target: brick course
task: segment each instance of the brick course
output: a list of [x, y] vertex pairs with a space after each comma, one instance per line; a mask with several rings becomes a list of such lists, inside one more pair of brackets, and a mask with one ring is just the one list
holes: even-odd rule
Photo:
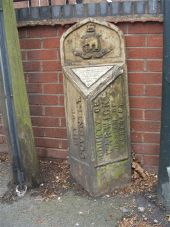
[[[64, 26], [57, 25], [53, 26], [40, 26], [19, 28], [19, 33], [25, 76], [30, 105], [31, 115], [37, 149], [40, 156], [58, 158], [66, 158], [68, 149], [64, 107], [63, 80], [59, 51], [59, 43], [62, 33], [67, 30], [69, 26]], [[148, 22], [144, 23], [140, 22], [132, 23], [125, 22], [116, 24], [124, 32], [126, 45], [128, 70], [131, 125], [131, 133], [132, 149], [137, 155], [137, 157], [145, 168], [150, 169], [155, 169], [158, 165], [159, 150], [160, 130], [161, 88], [162, 78], [162, 46], [163, 41], [162, 37], [163, 29], [162, 23], [156, 22]], [[0, 140], [5, 137], [1, 133]]]

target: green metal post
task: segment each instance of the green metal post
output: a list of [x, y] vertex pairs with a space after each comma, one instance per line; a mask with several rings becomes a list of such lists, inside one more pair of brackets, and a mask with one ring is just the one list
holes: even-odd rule
[[158, 175], [158, 188], [160, 197], [163, 199], [164, 203], [168, 210], [170, 209], [170, 0], [164, 0], [164, 48], [163, 69], [163, 74], [162, 107], [162, 112], [161, 131], [160, 152], [159, 174]]
[[25, 83], [20, 50], [15, 13], [12, 0], [0, 0], [0, 75], [3, 82], [3, 88], [6, 112], [7, 114], [8, 129], [10, 137], [11, 151], [13, 163], [14, 177], [15, 183], [20, 185], [23, 184], [29, 187], [33, 187], [39, 184], [40, 180], [39, 175], [39, 165], [36, 152], [30, 116], [29, 107]]

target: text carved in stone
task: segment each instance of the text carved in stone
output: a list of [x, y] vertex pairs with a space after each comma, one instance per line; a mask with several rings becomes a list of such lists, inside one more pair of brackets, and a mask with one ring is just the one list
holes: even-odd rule
[[121, 83], [122, 79], [121, 77], [118, 77], [114, 83], [108, 86], [106, 90], [101, 93], [93, 102], [94, 121], [95, 129], [96, 148], [97, 154], [97, 160], [99, 164], [105, 161], [110, 161], [115, 160], [120, 158], [124, 159], [127, 155], [126, 151], [126, 118], [125, 107], [123, 101], [123, 96]]

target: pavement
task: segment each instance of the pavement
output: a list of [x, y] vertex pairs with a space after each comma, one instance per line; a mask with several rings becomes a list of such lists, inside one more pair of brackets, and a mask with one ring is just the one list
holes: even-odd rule
[[[158, 206], [153, 198], [155, 198], [153, 194], [117, 195], [111, 197], [107, 195], [96, 199], [86, 195], [81, 195], [72, 190], [69, 190], [50, 200], [45, 200], [39, 195], [33, 196], [28, 192], [25, 196], [10, 204], [4, 203], [0, 203], [0, 227], [35, 227], [39, 226], [46, 227], [74, 227], [78, 226], [83, 227], [116, 227], [119, 220], [120, 220], [124, 217], [131, 217], [132, 215], [136, 215], [142, 219], [154, 225], [157, 224], [161, 224], [158, 226], [166, 227], [170, 227], [170, 221], [168, 224], [164, 210]], [[7, 189], [7, 185], [10, 179], [10, 165], [7, 161], [0, 163], [0, 198]]]

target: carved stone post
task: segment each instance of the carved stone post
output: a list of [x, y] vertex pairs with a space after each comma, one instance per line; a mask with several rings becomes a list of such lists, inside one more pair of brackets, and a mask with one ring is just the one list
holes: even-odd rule
[[130, 144], [129, 121], [128, 87], [127, 84], [127, 72], [126, 68], [124, 40], [122, 32], [115, 26], [110, 24], [97, 21], [93, 19], [87, 19], [71, 27], [63, 36], [61, 40], [61, 59], [65, 78], [64, 82], [65, 88], [65, 102], [69, 142], [69, 158], [71, 169], [71, 173], [76, 180], [92, 195], [96, 196], [111, 192], [115, 187], [119, 187], [127, 183], [131, 178]]

